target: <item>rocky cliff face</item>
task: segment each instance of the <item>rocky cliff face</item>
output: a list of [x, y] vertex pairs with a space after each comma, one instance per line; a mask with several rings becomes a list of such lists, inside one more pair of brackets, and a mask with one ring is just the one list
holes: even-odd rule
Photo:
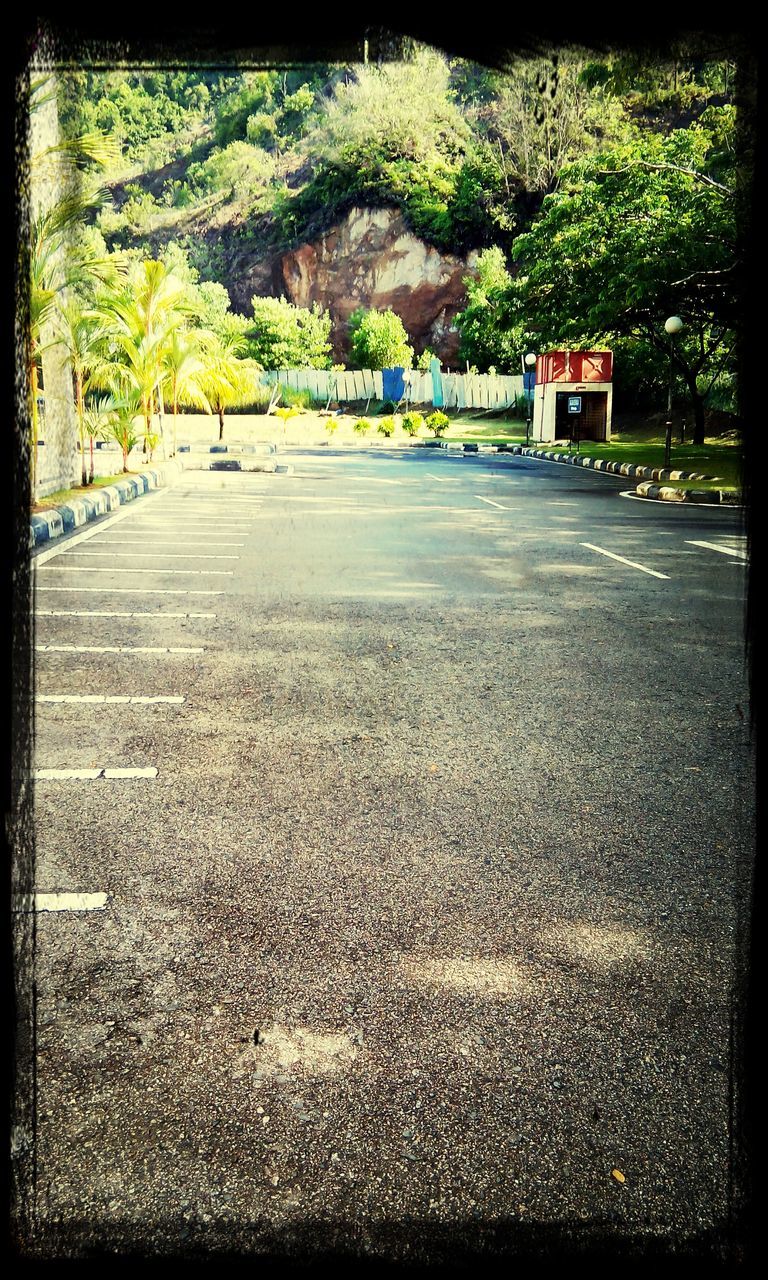
[[418, 355], [425, 346], [434, 350], [445, 364], [456, 364], [460, 336], [453, 326], [454, 316], [465, 306], [466, 294], [462, 279], [474, 269], [477, 255], [473, 252], [465, 259], [442, 253], [422, 241], [406, 228], [402, 216], [397, 210], [353, 208], [342, 223], [313, 243], [305, 244], [270, 261], [253, 264], [230, 288], [234, 308], [248, 314], [252, 295], [284, 296], [297, 305], [308, 307], [316, 302], [331, 313], [334, 360], [348, 359], [347, 323], [351, 313], [359, 306], [381, 310], [391, 308], [402, 320]]

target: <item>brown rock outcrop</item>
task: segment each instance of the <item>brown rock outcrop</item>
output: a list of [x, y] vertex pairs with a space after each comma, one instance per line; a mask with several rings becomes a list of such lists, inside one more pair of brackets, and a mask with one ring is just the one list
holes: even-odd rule
[[248, 312], [253, 294], [284, 296], [297, 305], [308, 307], [316, 302], [331, 313], [334, 360], [346, 360], [349, 353], [347, 323], [352, 312], [360, 306], [380, 310], [391, 308], [402, 320], [417, 353], [430, 346], [445, 364], [456, 364], [460, 337], [452, 322], [467, 300], [463, 278], [473, 270], [476, 254], [463, 258], [446, 254], [426, 244], [406, 228], [402, 215], [394, 209], [353, 208], [343, 222], [315, 242], [285, 253], [271, 262], [271, 287], [266, 287], [266, 263], [256, 264], [232, 291], [235, 308]]

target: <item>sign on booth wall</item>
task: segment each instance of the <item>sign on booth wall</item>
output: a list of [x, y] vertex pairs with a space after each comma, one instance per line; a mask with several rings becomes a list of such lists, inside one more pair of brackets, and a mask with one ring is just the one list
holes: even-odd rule
[[582, 410], [582, 397], [575, 395], [568, 397], [568, 414], [580, 414]]

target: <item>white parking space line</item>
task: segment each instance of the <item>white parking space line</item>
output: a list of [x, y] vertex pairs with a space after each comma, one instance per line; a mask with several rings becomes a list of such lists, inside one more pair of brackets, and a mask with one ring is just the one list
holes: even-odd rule
[[130, 654], [199, 654], [205, 651], [203, 647], [172, 647], [128, 646], [95, 646], [64, 644], [39, 644], [35, 646], [35, 652], [84, 653], [105, 654], [109, 653]]
[[[175, 540], [171, 539], [163, 539], [163, 546], [169, 546], [182, 545], [190, 547], [202, 546], [209, 547], [213, 545], [230, 548], [243, 548], [246, 544], [242, 542], [218, 542], [213, 536], [206, 541], [196, 542], [184, 539]], [[148, 540], [127, 538], [118, 536], [113, 538], [94, 539], [94, 544], [123, 546], [128, 545], [146, 546]], [[157, 540], [153, 540], [154, 546]]]
[[650, 569], [645, 566], [592, 544], [584, 542], [579, 544], [596, 552], [655, 577], [662, 579], [669, 579], [669, 575]]
[[686, 540], [689, 545], [711, 550], [732, 556], [742, 561], [747, 561], [747, 552], [733, 547], [729, 547], [722, 544], [711, 543], [706, 541]]
[[53, 586], [47, 586], [35, 584], [35, 593], [45, 592], [88, 593], [110, 594], [119, 593], [135, 595], [144, 594], [171, 595], [197, 595], [214, 596], [225, 595], [223, 591], [200, 589], [148, 589], [144, 588], [98, 587], [68, 586], [63, 587]]
[[187, 553], [151, 552], [138, 551], [130, 552], [108, 551], [84, 551], [76, 550], [66, 553], [70, 555], [93, 558], [147, 558], [168, 559], [191, 558], [196, 559], [239, 560], [240, 556], [227, 554], [222, 555], [191, 552]]
[[501, 510], [509, 510], [513, 509], [480, 495], [472, 495], [477, 499]]
[[34, 911], [39, 912], [80, 911], [91, 911], [104, 909], [108, 900], [107, 893], [35, 893], [34, 898]]
[[234, 571], [185, 569], [145, 568], [115, 568], [84, 566], [63, 566], [57, 565], [49, 568], [46, 572], [53, 573], [76, 573], [80, 574], [89, 573], [127, 574], [180, 575], [234, 576]]
[[129, 768], [108, 768], [102, 767], [78, 769], [74, 768], [50, 769], [43, 768], [34, 770], [34, 781], [56, 781], [83, 780], [87, 781], [96, 780], [101, 778], [112, 779], [156, 778], [159, 770], [155, 767]]
[[546, 500], [544, 505], [556, 506], [577, 507], [579, 504], [575, 502], [568, 501], [552, 500]]
[[[41, 565], [50, 559], [84, 541], [89, 540], [120, 523], [129, 517], [135, 517], [140, 514], [143, 518], [150, 513], [146, 510], [138, 513], [129, 505], [108, 519], [68, 538], [63, 545], [54, 545], [36, 553], [33, 561], [33, 565]], [[150, 495], [155, 502], [166, 497], [165, 493]]]
[[59, 610], [35, 609], [36, 616], [49, 617], [69, 617], [123, 618], [185, 619], [189, 618], [204, 619], [214, 619], [217, 615], [211, 612], [183, 612], [127, 611], [85, 610]]
[[121, 695], [110, 695], [88, 694], [84, 695], [64, 694], [55, 694], [43, 695], [36, 695], [35, 701], [43, 703], [88, 704], [129, 704], [133, 705], [168, 704], [180, 705], [185, 702], [185, 697], [176, 695], [139, 696]]
[[433, 473], [425, 473], [428, 477], [438, 482], [443, 483], [450, 483], [455, 482], [455, 478], [451, 477], [442, 477], [438, 476]]

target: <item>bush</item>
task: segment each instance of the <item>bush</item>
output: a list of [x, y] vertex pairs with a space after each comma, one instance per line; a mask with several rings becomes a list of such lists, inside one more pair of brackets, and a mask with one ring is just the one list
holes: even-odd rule
[[315, 399], [310, 390], [306, 388], [302, 389], [296, 389], [280, 384], [280, 397], [285, 405], [290, 407], [294, 406], [303, 410], [311, 409], [316, 403]]
[[336, 417], [330, 417], [325, 420], [324, 426], [329, 435], [334, 433], [338, 429], [339, 423]]
[[430, 415], [426, 420], [426, 426], [431, 429], [436, 437], [441, 436], [449, 425], [450, 419], [441, 411], [437, 410]]
[[358, 434], [365, 435], [370, 430], [372, 425], [369, 420], [362, 418], [356, 421], [353, 425], [353, 431]]
[[378, 432], [388, 438], [392, 436], [396, 429], [397, 422], [395, 416], [387, 416], [381, 420], [377, 427]]
[[404, 431], [411, 437], [416, 436], [425, 422], [423, 415], [419, 412], [415, 411], [410, 411], [402, 416], [402, 426]]

